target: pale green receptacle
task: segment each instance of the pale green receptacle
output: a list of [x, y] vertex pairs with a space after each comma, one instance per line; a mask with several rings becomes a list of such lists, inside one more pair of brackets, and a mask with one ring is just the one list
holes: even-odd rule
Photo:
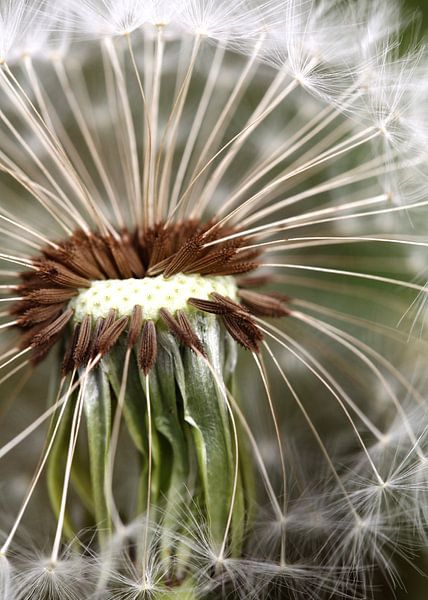
[[179, 310], [192, 310], [186, 301], [190, 296], [207, 301], [212, 293], [217, 293], [233, 300], [237, 299], [237, 286], [234, 278], [230, 276], [207, 276], [178, 274], [167, 278], [161, 275], [156, 277], [148, 277], [141, 279], [113, 280], [106, 280], [94, 281], [89, 288], [80, 290], [79, 295], [72, 299], [69, 305], [74, 311], [74, 320], [79, 323], [89, 314], [95, 322], [98, 318], [104, 318], [108, 316], [110, 310], [116, 310], [118, 317], [131, 316], [136, 305], [140, 305], [143, 309], [145, 319], [156, 321], [159, 319], [159, 312], [162, 307], [173, 313]]

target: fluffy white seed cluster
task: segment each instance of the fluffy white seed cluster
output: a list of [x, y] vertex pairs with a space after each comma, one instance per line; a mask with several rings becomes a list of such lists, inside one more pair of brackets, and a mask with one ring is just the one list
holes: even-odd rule
[[233, 277], [203, 277], [199, 275], [187, 275], [179, 274], [166, 279], [161, 275], [156, 277], [139, 279], [94, 281], [89, 289], [81, 291], [79, 295], [69, 303], [74, 312], [74, 321], [81, 322], [87, 315], [91, 315], [94, 321], [100, 318], [105, 318], [111, 310], [115, 310], [118, 317], [131, 316], [136, 305], [143, 307], [144, 318], [150, 320], [157, 321], [159, 317], [159, 311], [163, 308], [174, 314], [178, 310], [189, 310], [188, 298], [193, 297], [209, 301], [211, 293], [217, 293], [236, 301], [237, 287]]
[[[383, 171], [379, 176], [386, 192], [396, 204], [416, 203], [422, 198], [426, 177], [425, 151], [428, 140], [428, 123], [426, 117], [426, 52], [419, 46], [405, 55], [400, 51], [401, 31], [407, 23], [410, 32], [415, 29], [412, 17], [404, 15], [399, 2], [351, 2], [295, 0], [239, 0], [233, 3], [222, 0], [90, 0], [1, 0], [0, 5], [0, 61], [11, 65], [23, 61], [27, 64], [33, 60], [48, 63], [72, 57], [76, 65], [83, 65], [86, 57], [83, 48], [74, 44], [76, 39], [107, 40], [116, 37], [129, 38], [134, 32], [165, 42], [187, 43], [190, 39], [206, 40], [249, 56], [251, 63], [263, 61], [319, 99], [337, 105], [338, 110], [373, 129], [373, 143], [390, 166], [386, 177]], [[161, 67], [167, 69], [167, 60]]]

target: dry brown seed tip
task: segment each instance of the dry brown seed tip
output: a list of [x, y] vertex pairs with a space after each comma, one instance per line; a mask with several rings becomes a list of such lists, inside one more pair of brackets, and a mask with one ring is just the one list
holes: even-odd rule
[[227, 314], [222, 317], [225, 326], [230, 335], [241, 345], [252, 352], [260, 352], [260, 345], [263, 340], [263, 335], [251, 318], [242, 319], [239, 315]]
[[184, 271], [189, 264], [195, 261], [202, 249], [204, 244], [204, 240], [200, 234], [193, 237], [186, 242], [171, 259], [169, 264], [164, 271], [164, 277], [167, 278], [180, 272], [180, 271]]
[[39, 333], [34, 336], [31, 343], [33, 347], [45, 344], [46, 343], [53, 338], [60, 332], [62, 331], [71, 319], [74, 313], [73, 309], [68, 309], [51, 323], [42, 329]]
[[146, 269], [143, 263], [143, 259], [133, 244], [132, 236], [130, 235], [129, 231], [126, 230], [122, 232], [122, 240], [123, 250], [125, 253], [131, 270], [133, 274], [138, 278], [143, 278], [146, 273]]
[[218, 252], [209, 252], [205, 255], [192, 262], [183, 269], [183, 273], [198, 273], [202, 274], [206, 273], [208, 274], [212, 272], [212, 270], [223, 269], [231, 259], [235, 256], [236, 252], [235, 248], [221, 248]]
[[245, 306], [249, 309], [251, 313], [257, 316], [264, 317], [280, 318], [281, 317], [287, 316], [291, 313], [286, 306], [283, 299], [281, 299], [272, 294], [267, 293], [263, 294], [245, 290], [239, 291], [239, 295]]
[[74, 355], [80, 331], [80, 324], [76, 324], [74, 328], [71, 342], [66, 351], [62, 364], [62, 375], [65, 376], [71, 371], [75, 368]]
[[211, 298], [218, 303], [223, 306], [228, 310], [228, 312], [239, 314], [243, 316], [248, 316], [248, 310], [241, 305], [233, 301], [229, 298], [221, 295], [215, 292], [211, 293]]
[[129, 321], [129, 316], [124, 316], [116, 321], [106, 329], [102, 333], [99, 338], [98, 343], [98, 352], [103, 356], [109, 352], [117, 342], [119, 338], [125, 330], [128, 325]]
[[117, 310], [111, 308], [106, 318], [101, 318], [97, 320], [96, 326], [91, 347], [91, 354], [94, 358], [99, 352], [99, 347], [100, 339], [109, 328], [113, 325], [116, 320], [117, 316]]
[[91, 284], [89, 280], [78, 275], [72, 271], [57, 263], [50, 261], [46, 261], [38, 263], [38, 269], [41, 277], [50, 282], [64, 287], [81, 288], [85, 288], [90, 287]]
[[79, 293], [76, 289], [52, 288], [46, 289], [40, 289], [32, 291], [25, 296], [25, 299], [34, 302], [38, 304], [46, 305], [55, 304], [66, 302]]
[[238, 278], [236, 282], [239, 288], [247, 288], [262, 287], [269, 284], [273, 283], [274, 279], [273, 275], [267, 275], [265, 276], [242, 277]]
[[142, 306], [136, 305], [133, 310], [131, 318], [128, 339], [128, 347], [131, 348], [136, 344], [141, 332], [142, 328], [143, 319], [143, 315]]
[[116, 267], [115, 267], [113, 258], [111, 255], [107, 239], [97, 234], [92, 234], [89, 240], [91, 251], [98, 264], [108, 279], [116, 279], [119, 277], [119, 273]]
[[163, 308], [160, 311], [160, 315], [163, 321], [171, 333], [177, 337], [184, 345], [205, 356], [205, 351], [200, 340], [193, 330], [190, 323], [185, 315], [182, 311], [177, 311], [177, 318], [174, 318], [170, 312]]
[[235, 262], [233, 261], [224, 266], [219, 265], [217, 268], [213, 268], [210, 270], [210, 274], [221, 276], [233, 275], [234, 276], [250, 272], [255, 270], [260, 267], [260, 264], [256, 262]]
[[217, 302], [195, 298], [189, 298], [187, 302], [192, 306], [202, 311], [207, 313], [219, 315], [225, 314], [230, 311], [223, 305]]
[[89, 279], [98, 279], [102, 274], [100, 270], [96, 267], [95, 261], [89, 246], [87, 235], [77, 231], [71, 238], [60, 243], [60, 245], [56, 250], [50, 247], [43, 249], [43, 254], [45, 258], [54, 262], [58, 262], [80, 275]]
[[195, 303], [192, 298], [192, 304], [202, 310], [206, 310], [221, 315], [226, 328], [230, 335], [241, 345], [253, 352], [258, 352], [263, 336], [246, 308], [228, 298], [216, 293], [212, 293], [213, 302], [207, 306], [206, 301], [198, 301]]
[[192, 349], [206, 358], [207, 356], [206, 352], [201, 340], [198, 336], [193, 330], [190, 322], [186, 314], [182, 311], [177, 311], [176, 318], [178, 323], [182, 329], [185, 332], [189, 339]]
[[34, 348], [32, 353], [31, 360], [32, 365], [35, 366], [44, 360], [50, 351], [57, 342], [58, 341], [59, 333], [44, 344]]
[[79, 368], [84, 365], [88, 356], [89, 347], [90, 347], [92, 328], [92, 320], [90, 315], [87, 315], [83, 320], [80, 326], [79, 332], [76, 343], [74, 348], [73, 357], [74, 363], [76, 368]]
[[133, 274], [130, 264], [129, 258], [127, 255], [126, 249], [122, 242], [111, 237], [106, 241], [117, 268], [120, 276], [124, 279], [132, 278]]
[[149, 269], [156, 266], [166, 258], [168, 253], [168, 238], [171, 237], [171, 233], [168, 229], [164, 228], [157, 228], [150, 236], [151, 240], [151, 248], [149, 264]]
[[100, 335], [107, 329], [116, 321], [117, 315], [117, 310], [113, 308], [111, 309], [110, 309], [107, 316], [103, 321], [103, 328], [100, 332]]
[[99, 338], [104, 329], [105, 323], [105, 319], [101, 317], [96, 321], [93, 333], [91, 337], [91, 343], [89, 351], [90, 358], [96, 358], [97, 353]]
[[37, 306], [33, 308], [26, 310], [24, 314], [18, 319], [18, 325], [21, 327], [28, 327], [46, 321], [54, 320], [63, 309], [65, 305], [61, 304], [54, 304], [47, 306]]
[[156, 361], [158, 348], [157, 343], [157, 337], [155, 324], [151, 321], [146, 321], [143, 328], [140, 347], [138, 357], [139, 366], [146, 377], [153, 367]]
[[166, 309], [162, 308], [159, 312], [162, 320], [170, 332], [175, 336], [186, 346], [191, 347], [192, 345], [192, 340], [187, 331], [184, 329], [182, 327], [170, 312]]

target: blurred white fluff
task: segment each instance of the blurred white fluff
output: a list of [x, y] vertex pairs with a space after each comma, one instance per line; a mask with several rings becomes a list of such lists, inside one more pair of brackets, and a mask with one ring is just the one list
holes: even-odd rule
[[57, 600], [80, 600], [84, 598], [88, 598], [93, 591], [93, 583], [95, 574], [92, 568], [90, 559], [71, 554], [62, 557], [53, 565], [48, 557], [33, 558], [23, 559], [19, 566], [15, 571], [11, 584], [11, 589], [14, 599], [22, 600], [51, 598]]
[[0, 63], [7, 63], [12, 64], [27, 57], [43, 60], [48, 60], [57, 52], [65, 49], [69, 36], [69, 32], [61, 27], [60, 23], [66, 18], [67, 12], [62, 2], [52, 2], [45, 0], [1, 0], [0, 5]]
[[149, 0], [145, 3], [138, 0], [72, 0], [64, 5], [71, 9], [70, 24], [74, 21], [76, 34], [81, 28], [95, 35], [119, 35], [128, 34], [143, 25], [149, 24], [159, 28], [165, 28], [170, 26], [176, 30], [178, 35], [180, 31], [213, 38], [217, 40], [230, 41], [236, 36], [249, 40], [262, 30], [259, 8], [250, 8], [247, 0], [239, 0], [233, 3], [222, 0], [178, 0], [171, 2], [164, 0]]
[[0, 597], [2, 600], [8, 598], [12, 596], [12, 587], [11, 583], [12, 577], [12, 568], [10, 563], [8, 559], [4, 556], [0, 556]]
[[70, 2], [63, 2], [63, 6], [68, 10], [68, 24], [77, 35], [81, 31], [88, 34], [104, 36], [124, 35], [132, 32], [143, 25], [147, 18], [150, 11], [150, 5], [155, 6], [156, 2], [142, 2], [138, 0], [70, 0]]
[[[0, 4], [0, 62], [3, 63], [9, 60], [17, 57], [24, 52], [40, 52], [44, 49], [51, 32], [52, 21], [52, 10], [49, 15], [46, 10], [45, 0], [34, 0], [29, 3], [28, 0], [2, 0]], [[54, 5], [52, 5], [53, 12], [55, 10]]]

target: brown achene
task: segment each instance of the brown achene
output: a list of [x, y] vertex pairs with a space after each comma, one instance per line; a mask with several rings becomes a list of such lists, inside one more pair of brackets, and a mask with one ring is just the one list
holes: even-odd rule
[[[16, 326], [21, 332], [20, 346], [22, 350], [31, 348], [33, 364], [42, 361], [64, 333], [74, 314], [69, 305], [70, 300], [97, 280], [123, 279], [153, 277], [161, 275], [166, 279], [177, 274], [209, 276], [237, 276], [238, 294], [242, 304], [213, 293], [210, 301], [189, 297], [188, 302], [194, 309], [217, 315], [221, 318], [227, 331], [238, 343], [253, 352], [258, 352], [263, 336], [253, 316], [283, 317], [288, 314], [285, 297], [245, 290], [254, 287], [254, 278], [242, 276], [259, 268], [260, 251], [244, 249], [246, 238], [236, 236], [237, 230], [210, 222], [202, 225], [192, 220], [169, 225], [161, 223], [150, 229], [130, 231], [125, 229], [118, 235], [106, 235], [77, 231], [68, 239], [43, 249], [40, 255], [33, 259], [34, 270], [21, 273], [22, 282], [16, 289], [21, 298], [13, 305], [10, 312], [16, 319]], [[92, 360], [109, 352], [127, 330], [129, 348], [139, 344], [138, 353], [140, 368], [147, 374], [155, 364], [157, 351], [156, 327], [153, 323], [144, 319], [144, 306], [136, 305], [131, 317], [119, 317], [113, 309], [106, 318], [100, 318], [94, 324], [91, 315], [74, 324], [63, 362], [63, 374], [86, 365]], [[203, 343], [192, 329], [191, 323], [183, 311], [173, 315], [163, 308], [160, 314], [162, 322], [179, 341], [201, 355], [205, 354]], [[269, 278], [262, 278], [261, 283], [269, 283]], [[233, 234], [233, 239], [224, 239]]]

